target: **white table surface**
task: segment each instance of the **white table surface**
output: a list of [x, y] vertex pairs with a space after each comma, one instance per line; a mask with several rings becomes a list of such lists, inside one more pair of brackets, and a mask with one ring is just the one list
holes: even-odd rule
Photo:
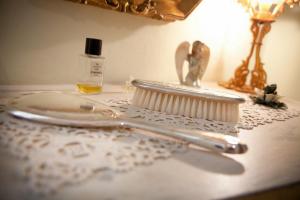
[[[279, 187], [294, 183], [300, 182], [300, 116], [283, 122], [275, 122], [271, 124], [260, 126], [251, 130], [241, 130], [239, 134], [239, 138], [248, 145], [249, 150], [246, 154], [238, 155], [222, 155], [204, 151], [197, 149], [190, 149], [187, 153], [174, 154], [170, 159], [157, 161], [152, 166], [141, 166], [128, 173], [118, 174], [112, 178], [98, 179], [91, 179], [79, 185], [71, 186], [64, 188], [49, 199], [85, 199], [126, 200], [143, 199], [148, 200], [159, 199], [163, 200], [202, 199], [218, 199], [234, 197]], [[23, 163], [7, 153], [5, 148], [1, 147], [0, 154], [1, 158], [0, 167], [0, 178], [2, 183], [0, 189], [0, 197], [4, 197], [7, 199], [38, 199], [40, 198], [26, 192], [22, 187], [27, 183], [16, 174], [16, 168]], [[114, 86], [108, 86], [100, 97], [105, 99], [106, 95], [117, 95], [120, 91], [120, 87]], [[290, 106], [300, 109], [300, 102], [287, 100]], [[35, 86], [35, 89], [47, 89], [47, 87]], [[1, 95], [5, 95], [4, 89], [8, 87], [2, 86], [2, 90]], [[70, 86], [64, 86], [65, 89], [70, 89]], [[113, 91], [114, 93], [107, 94], [108, 91]], [[25, 87], [21, 90], [29, 89]], [[51, 86], [52, 89], [57, 87]]]

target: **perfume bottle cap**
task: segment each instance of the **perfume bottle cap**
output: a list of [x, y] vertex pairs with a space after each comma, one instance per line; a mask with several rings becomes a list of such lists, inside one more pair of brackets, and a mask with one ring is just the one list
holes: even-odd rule
[[93, 38], [86, 38], [85, 53], [86, 54], [93, 55], [97, 55], [97, 56], [101, 55], [102, 45], [102, 40]]

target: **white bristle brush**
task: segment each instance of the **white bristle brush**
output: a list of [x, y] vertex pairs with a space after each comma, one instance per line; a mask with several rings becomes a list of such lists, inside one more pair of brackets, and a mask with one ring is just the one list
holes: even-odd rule
[[245, 102], [244, 98], [236, 95], [214, 90], [209, 89], [197, 88], [173, 84], [141, 80], [133, 80], [132, 83], [136, 88], [132, 101], [132, 105], [144, 108], [169, 114], [178, 115], [189, 117], [228, 122], [238, 122], [239, 118], [239, 104]]

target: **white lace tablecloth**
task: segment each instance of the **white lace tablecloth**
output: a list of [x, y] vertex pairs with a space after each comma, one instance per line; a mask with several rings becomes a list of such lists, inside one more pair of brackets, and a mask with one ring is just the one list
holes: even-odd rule
[[[152, 164], [157, 160], [162, 159], [166, 159], [177, 153], [188, 151], [188, 146], [182, 142], [158, 137], [152, 135], [148, 135], [138, 130], [120, 129], [84, 129], [40, 124], [14, 118], [7, 115], [4, 111], [8, 100], [8, 96], [2, 96], [0, 103], [0, 141], [1, 145], [8, 149], [12, 155], [23, 161], [24, 165], [19, 167], [20, 173], [26, 180], [26, 186], [35, 193], [46, 194], [50, 194], [57, 191], [66, 185], [72, 185], [89, 179], [90, 177], [101, 176], [108, 173], [112, 176], [117, 176], [117, 174], [131, 171], [137, 166], [147, 166]], [[160, 125], [217, 132], [238, 136], [239, 129], [250, 129], [277, 121], [284, 121], [295, 117], [299, 117], [300, 112], [294, 109], [282, 110], [276, 110], [258, 105], [254, 105], [249, 100], [241, 106], [240, 124], [235, 124], [190, 118], [186, 117], [169, 115], [131, 106], [126, 94], [121, 93], [112, 97], [103, 98], [99, 101], [118, 110], [128, 117], [138, 119]], [[98, 96], [93, 96], [94, 100]]]

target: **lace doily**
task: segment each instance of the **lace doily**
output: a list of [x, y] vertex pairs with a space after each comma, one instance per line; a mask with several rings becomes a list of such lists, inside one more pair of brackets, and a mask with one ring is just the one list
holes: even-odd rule
[[138, 165], [149, 165], [158, 159], [165, 159], [169, 157], [175, 152], [181, 152], [186, 150], [186, 145], [178, 142], [159, 139], [143, 135], [133, 130], [121, 129], [85, 129], [66, 127], [62, 127], [33, 123], [13, 118], [3, 113], [0, 116], [0, 140], [1, 144], [9, 149], [11, 153], [26, 163], [21, 172], [28, 181], [29, 189], [39, 193], [48, 194], [55, 191], [65, 185], [78, 183], [96, 175], [101, 175], [103, 172], [108, 173], [128, 172]]
[[296, 117], [300, 116], [300, 111], [292, 109], [285, 110], [281, 109], [275, 109], [255, 104], [249, 99], [245, 103], [240, 105], [240, 121], [238, 124], [226, 122], [185, 117], [183, 116], [171, 115], [149, 110], [136, 107], [131, 105], [129, 100], [120, 98], [121, 99], [113, 99], [102, 101], [102, 103], [112, 107], [127, 116], [131, 118], [136, 118], [140, 119], [157, 124], [177, 128], [194, 129], [198, 130], [216, 132], [223, 133], [229, 135], [237, 136], [239, 129], [243, 129], [250, 130], [257, 126], [271, 123], [275, 121], [284, 121]]
[[[48, 194], [56, 191], [63, 186], [79, 183], [91, 177], [100, 176], [109, 176], [113, 178], [114, 175], [121, 172], [127, 172], [140, 165], [149, 165], [159, 159], [167, 159], [174, 153], [183, 152], [187, 150], [187, 146], [182, 143], [171, 140], [167, 140], [142, 134], [138, 130], [118, 129], [85, 129], [55, 126], [35, 123], [10, 117], [4, 111], [6, 101], [2, 100], [0, 104], [0, 143], [5, 147], [14, 155], [24, 162], [21, 168], [21, 174], [26, 178], [28, 182], [27, 186], [35, 192], [39, 193]], [[129, 117], [147, 121], [159, 125], [218, 132], [234, 135], [238, 132], [239, 128], [249, 129], [275, 121], [280, 121], [299, 116], [300, 112], [293, 110], [276, 110], [264, 107], [247, 102], [241, 106], [241, 122], [237, 125], [228, 123], [175, 116], [138, 108], [130, 105], [128, 101], [122, 98], [118, 99], [107, 99], [102, 102], [118, 110]]]

